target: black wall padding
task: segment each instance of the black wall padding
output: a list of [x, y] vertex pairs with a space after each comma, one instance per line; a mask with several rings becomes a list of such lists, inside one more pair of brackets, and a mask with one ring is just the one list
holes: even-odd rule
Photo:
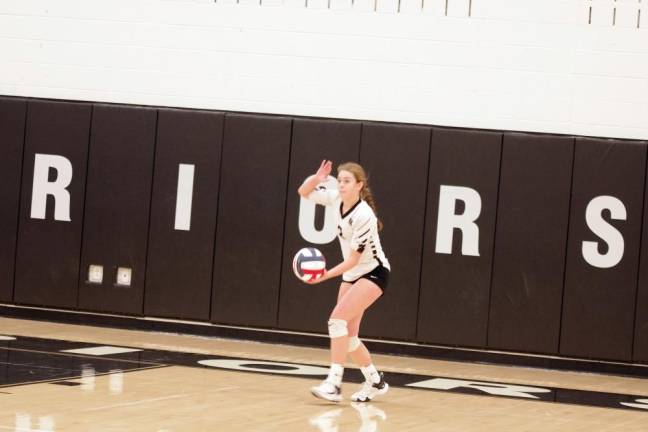
[[20, 180], [21, 176], [26, 113], [26, 101], [18, 99], [0, 98], [0, 146], [1, 150], [0, 167], [0, 285], [0, 302], [13, 302], [13, 297], [16, 243], [17, 236], [20, 192]]
[[[134, 314], [142, 314], [145, 271], [157, 112], [153, 109], [135, 107], [96, 105], [93, 116], [83, 242], [79, 290], [79, 307], [88, 310]], [[88, 267], [92, 264], [104, 267], [103, 282], [99, 284], [88, 282]], [[117, 286], [117, 267], [132, 268], [131, 286]]]
[[[577, 139], [576, 143], [566, 272], [562, 319], [560, 353], [572, 356], [626, 361], [631, 359], [637, 284], [639, 245], [641, 232], [644, 181], [646, 160], [646, 145], [615, 140]], [[595, 267], [585, 261], [582, 250], [584, 241], [598, 242], [598, 250], [602, 255], [610, 250], [607, 244], [586, 225], [586, 208], [593, 198], [604, 195], [615, 197], [622, 202], [627, 212], [627, 220], [611, 220], [610, 210], [603, 210], [603, 219], [621, 233], [624, 239], [624, 254], [620, 262], [611, 268]]]
[[[492, 132], [433, 129], [430, 160], [421, 288], [418, 317], [418, 340], [422, 342], [469, 346], [485, 346], [487, 336], [487, 325], [499, 176], [502, 134]], [[462, 255], [462, 233], [458, 228], [453, 231], [452, 254], [436, 253], [437, 230], [440, 190], [441, 185], [470, 188], [478, 192], [481, 198], [481, 212], [475, 222], [478, 227], [479, 256]], [[462, 215], [466, 209], [462, 202], [457, 200], [454, 215]]]
[[417, 322], [415, 312], [418, 305], [422, 246], [423, 238], [431, 128], [423, 127], [365, 123], [363, 127], [360, 159], [369, 176], [369, 183], [377, 204], [378, 216], [384, 224], [384, 229], [380, 234], [381, 242], [392, 269], [390, 276], [390, 284], [385, 293], [366, 313], [362, 323], [361, 334], [368, 336], [411, 340], [415, 339]]
[[[146, 272], [145, 315], [204, 320], [209, 320], [210, 312], [213, 258], [221, 151], [224, 117], [222, 113], [176, 110], [161, 110], [159, 113], [147, 267]], [[180, 164], [194, 165], [194, 174], [190, 224], [189, 229], [176, 229], [176, 207]]]
[[[18, 239], [14, 301], [18, 303], [55, 307], [76, 307], [86, 179], [87, 156], [92, 106], [88, 104], [33, 101], [28, 104], [27, 126], [24, 155], [21, 200], [21, 210]], [[31, 219], [31, 209], [35, 159], [35, 154], [56, 155], [68, 159], [72, 166], [72, 180], [67, 188], [70, 198], [70, 221], [54, 220], [55, 202], [52, 196], [47, 196], [46, 219]], [[53, 183], [58, 178], [56, 170], [50, 169], [48, 181]]]
[[517, 134], [505, 134], [502, 153], [502, 160], [491, 294], [491, 304], [488, 333], [488, 346], [494, 348], [549, 353], [558, 353], [561, 312], [574, 146], [574, 138]]
[[292, 120], [288, 118], [248, 115], [226, 115], [215, 253], [211, 318], [213, 322], [257, 326], [275, 326], [277, 322], [284, 222]]
[[634, 339], [633, 350], [633, 360], [639, 362], [648, 362], [648, 176], [647, 174], [644, 189], [644, 199], [643, 222], [641, 245], [640, 261], [636, 310]]
[[[278, 326], [286, 329], [327, 333], [327, 319], [335, 305], [341, 279], [337, 278], [315, 285], [309, 285], [297, 280], [291, 269], [293, 257], [298, 250], [304, 247], [311, 246], [318, 248], [326, 257], [328, 269], [336, 265], [343, 260], [337, 236], [328, 244], [313, 244], [306, 241], [300, 233], [299, 224], [300, 198], [297, 193], [297, 189], [308, 176], [314, 174], [324, 158], [334, 161], [332, 176], [337, 177], [337, 167], [340, 163], [348, 161], [358, 161], [361, 129], [361, 123], [353, 122], [295, 119], [293, 127], [286, 213], [284, 248]], [[317, 205], [315, 223], [315, 229], [323, 229], [325, 207]], [[338, 208], [327, 210], [337, 212]]]

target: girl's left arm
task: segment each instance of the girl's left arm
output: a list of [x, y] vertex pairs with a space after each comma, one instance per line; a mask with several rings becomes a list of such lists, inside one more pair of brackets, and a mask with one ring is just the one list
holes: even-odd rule
[[341, 263], [332, 268], [326, 272], [323, 276], [316, 280], [308, 281], [308, 283], [313, 284], [319, 283], [336, 277], [341, 275], [357, 265], [361, 257], [362, 253], [352, 249], [349, 254], [347, 259], [346, 259]]

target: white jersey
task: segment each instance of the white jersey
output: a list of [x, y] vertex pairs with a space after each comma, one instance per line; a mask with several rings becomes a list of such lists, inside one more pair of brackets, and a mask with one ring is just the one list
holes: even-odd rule
[[334, 206], [340, 210], [335, 212], [337, 221], [338, 235], [343, 257], [346, 261], [352, 249], [362, 254], [358, 264], [343, 274], [343, 282], [354, 282], [380, 265], [390, 270], [389, 263], [382, 249], [378, 233], [377, 218], [368, 203], [361, 199], [350, 209], [342, 214], [342, 202], [337, 189], [328, 189], [324, 186], [320, 185], [308, 195], [308, 199], [322, 205]]

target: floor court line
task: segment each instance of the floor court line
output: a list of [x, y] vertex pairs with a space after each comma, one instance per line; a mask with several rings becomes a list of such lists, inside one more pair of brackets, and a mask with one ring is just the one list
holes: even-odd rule
[[180, 398], [189, 397], [185, 394], [180, 394], [176, 395], [140, 400], [133, 402], [116, 404], [98, 407], [90, 409], [82, 410], [80, 412], [87, 412], [100, 411], [108, 409], [116, 408], [127, 407], [146, 404]]

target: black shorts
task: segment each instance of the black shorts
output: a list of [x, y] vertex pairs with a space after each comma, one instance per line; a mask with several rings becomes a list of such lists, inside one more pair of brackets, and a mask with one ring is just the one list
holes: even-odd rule
[[357, 279], [351, 282], [347, 282], [352, 284], [356, 282], [361, 279], [366, 279], [374, 283], [384, 292], [387, 287], [389, 282], [390, 270], [385, 267], [379, 264], [376, 268]]

